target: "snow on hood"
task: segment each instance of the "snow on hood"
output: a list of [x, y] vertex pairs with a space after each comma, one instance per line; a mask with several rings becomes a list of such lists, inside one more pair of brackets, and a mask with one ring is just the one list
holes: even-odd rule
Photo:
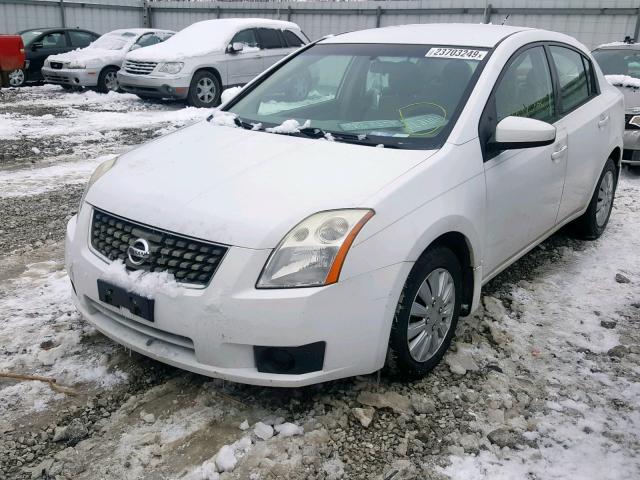
[[620, 86], [625, 87], [636, 88], [640, 89], [640, 79], [635, 78], [627, 75], [605, 75], [605, 77], [609, 83], [615, 86], [620, 87]]
[[123, 60], [126, 53], [126, 49], [120, 50], [112, 50], [96, 48], [90, 46], [82, 49], [78, 49], [68, 52], [48, 57], [48, 61], [55, 61], [65, 63], [69, 62], [67, 66], [74, 68], [82, 68], [91, 64], [105, 65], [109, 63], [115, 63], [120, 64]]
[[236, 246], [259, 249], [273, 248], [292, 227], [309, 215], [323, 210], [354, 207], [376, 207], [365, 203], [367, 199], [398, 177], [433, 154], [433, 151], [384, 149], [219, 126], [205, 121], [147, 144], [120, 157], [116, 165], [93, 186], [86, 199], [89, 203], [112, 213], [160, 228], [203, 239]]
[[126, 59], [136, 61], [151, 61], [156, 62], [181, 60], [185, 58], [201, 56], [214, 52], [224, 51], [235, 33], [245, 28], [267, 27], [272, 28], [300, 30], [296, 24], [289, 22], [274, 20], [248, 18], [244, 19], [238, 18], [231, 19], [217, 19], [198, 22], [187, 27], [162, 43], [150, 46], [143, 49], [133, 51], [127, 54]]

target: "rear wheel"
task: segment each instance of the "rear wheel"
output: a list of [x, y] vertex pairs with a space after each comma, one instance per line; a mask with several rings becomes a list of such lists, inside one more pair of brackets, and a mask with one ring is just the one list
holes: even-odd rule
[[221, 85], [216, 75], [208, 71], [200, 71], [195, 74], [191, 82], [187, 99], [187, 102], [192, 106], [204, 108], [214, 107], [220, 103], [221, 89]]
[[582, 238], [591, 240], [599, 238], [606, 228], [611, 212], [615, 196], [618, 174], [614, 163], [612, 159], [608, 159], [602, 172], [586, 212], [580, 217], [574, 221], [573, 227], [577, 235]]
[[8, 75], [8, 80], [9, 86], [14, 87], [23, 87], [26, 83], [26, 72], [21, 69], [10, 71]]
[[447, 247], [435, 246], [426, 251], [415, 264], [406, 282], [394, 318], [390, 338], [387, 365], [393, 375], [405, 378], [418, 378], [424, 376], [440, 362], [451, 342], [458, 320], [462, 296], [462, 268], [455, 254]]
[[107, 93], [111, 91], [119, 92], [119, 85], [117, 77], [118, 67], [105, 67], [101, 72], [98, 79], [97, 91], [101, 93]]

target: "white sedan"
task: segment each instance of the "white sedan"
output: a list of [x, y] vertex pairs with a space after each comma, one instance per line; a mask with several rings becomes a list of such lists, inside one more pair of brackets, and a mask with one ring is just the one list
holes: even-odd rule
[[583, 238], [594, 239], [603, 234], [611, 212], [620, 166], [624, 122], [622, 95], [606, 81], [585, 46], [563, 34], [511, 26], [466, 25], [412, 25], [361, 31], [329, 37], [297, 51], [254, 80], [205, 121], [159, 139], [101, 165], [90, 179], [78, 215], [67, 224], [66, 263], [78, 309], [94, 327], [123, 345], [161, 361], [205, 375], [260, 385], [297, 386], [373, 372], [385, 366], [401, 377], [419, 377], [433, 369], [447, 351], [460, 316], [470, 315], [479, 303], [481, 286], [558, 229], [570, 223]]
[[172, 36], [176, 32], [165, 30], [139, 28], [115, 30], [103, 35], [87, 47], [62, 54], [48, 56], [41, 70], [45, 83], [58, 84], [68, 89], [75, 87], [86, 87], [95, 88], [102, 93], [119, 90], [117, 75], [127, 52], [160, 43]]

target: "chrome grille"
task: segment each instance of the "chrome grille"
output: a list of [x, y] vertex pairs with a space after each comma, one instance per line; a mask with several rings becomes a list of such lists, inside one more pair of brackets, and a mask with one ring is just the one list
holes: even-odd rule
[[131, 61], [127, 60], [124, 65], [124, 71], [131, 74], [140, 75], [147, 75], [151, 73], [155, 68], [157, 64], [156, 62], [151, 62]]
[[[208, 284], [213, 276], [229, 247], [186, 237], [121, 218], [95, 208], [93, 212], [91, 235], [91, 246], [101, 255], [110, 260], [122, 260], [129, 270], [142, 270], [154, 272], [167, 272], [175, 276], [178, 282], [193, 284], [203, 286]], [[132, 264], [128, 257], [126, 250], [140, 238], [144, 239], [149, 243], [150, 256], [140, 265]]]

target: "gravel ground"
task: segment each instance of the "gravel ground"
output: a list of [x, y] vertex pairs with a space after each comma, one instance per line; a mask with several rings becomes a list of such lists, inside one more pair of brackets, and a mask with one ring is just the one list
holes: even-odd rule
[[[640, 220], [635, 200], [640, 196], [640, 176], [624, 171], [609, 229], [599, 242], [581, 242], [561, 231], [485, 286], [481, 309], [460, 322], [453, 348], [430, 376], [412, 383], [397, 383], [383, 373], [298, 389], [273, 389], [221, 382], [171, 368], [126, 350], [100, 335], [77, 315], [70, 300], [68, 280], [63, 271], [63, 240], [66, 221], [75, 212], [87, 174], [103, 156], [120, 153], [136, 143], [167, 132], [207, 114], [173, 104], [146, 104], [128, 95], [61, 92], [48, 86], [5, 91], [0, 102], [0, 372], [43, 375], [74, 391], [60, 394], [43, 382], [0, 380], [0, 479], [138, 479], [435, 479], [458, 478], [471, 479], [640, 478], [640, 329], [640, 257]], [[42, 128], [54, 118], [56, 133]], [[129, 122], [116, 117], [131, 111]]]

